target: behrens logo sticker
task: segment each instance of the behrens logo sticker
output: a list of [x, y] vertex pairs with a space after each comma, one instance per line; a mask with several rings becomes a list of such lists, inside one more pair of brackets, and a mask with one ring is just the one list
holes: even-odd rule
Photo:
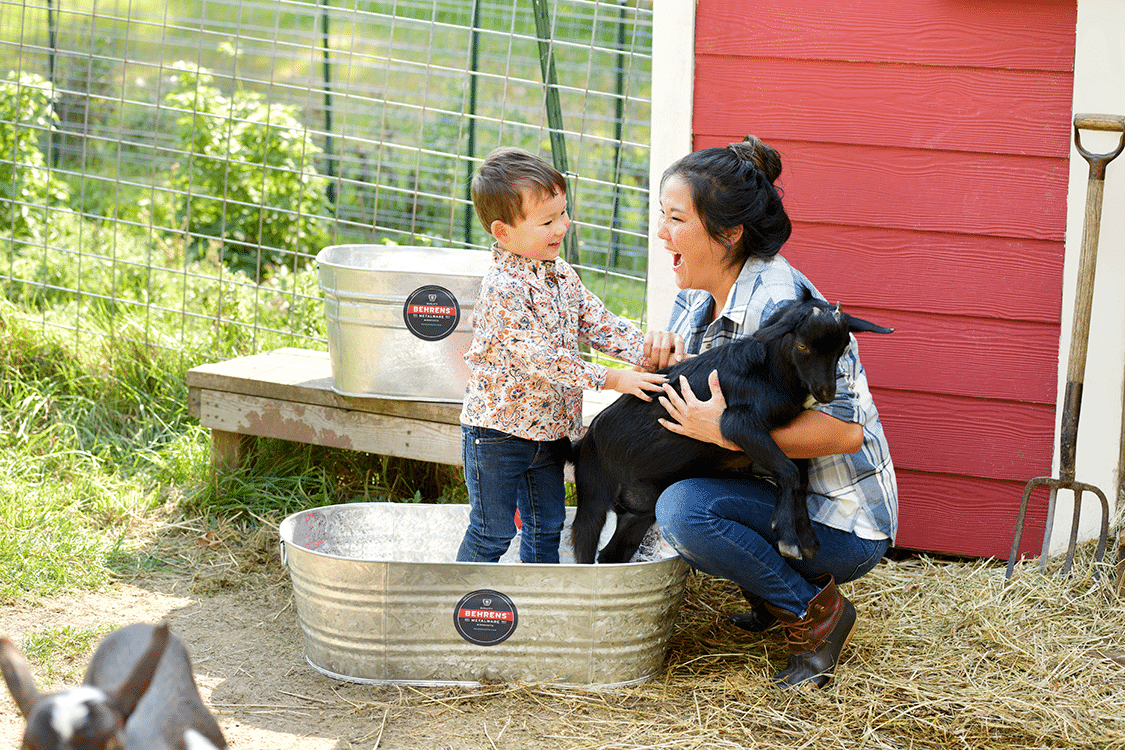
[[458, 302], [451, 292], [441, 286], [427, 285], [417, 289], [408, 296], [403, 309], [403, 316], [406, 327], [415, 336], [427, 341], [438, 341], [450, 335], [457, 327], [460, 317], [460, 310]]
[[459, 635], [468, 642], [483, 646], [491, 646], [501, 643], [513, 634], [518, 624], [518, 612], [512, 600], [502, 593], [491, 590], [478, 590], [465, 595], [458, 603], [455, 611], [454, 624]]

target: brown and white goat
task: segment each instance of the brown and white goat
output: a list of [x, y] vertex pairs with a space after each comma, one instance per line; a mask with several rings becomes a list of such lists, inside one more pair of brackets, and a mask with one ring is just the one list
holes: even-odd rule
[[27, 722], [22, 747], [28, 750], [221, 750], [228, 746], [217, 723], [203, 703], [194, 680], [190, 658], [181, 640], [169, 632], [167, 623], [159, 625], [131, 624], [108, 635], [99, 645], [88, 665], [83, 686], [53, 694], [41, 694], [35, 686], [27, 661], [8, 637], [0, 637], [0, 669], [17, 706]]

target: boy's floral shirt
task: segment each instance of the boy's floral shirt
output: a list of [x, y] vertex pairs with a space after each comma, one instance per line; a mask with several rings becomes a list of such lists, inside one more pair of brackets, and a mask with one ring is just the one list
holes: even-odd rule
[[533, 261], [493, 245], [493, 265], [484, 276], [474, 311], [474, 338], [465, 357], [470, 372], [460, 421], [464, 424], [489, 428], [527, 439], [547, 441], [581, 434], [582, 389], [602, 389], [608, 368], [582, 360], [579, 350], [580, 343], [632, 364], [643, 363], [643, 334], [634, 324], [609, 312], [597, 297], [585, 289], [573, 268], [565, 260]]

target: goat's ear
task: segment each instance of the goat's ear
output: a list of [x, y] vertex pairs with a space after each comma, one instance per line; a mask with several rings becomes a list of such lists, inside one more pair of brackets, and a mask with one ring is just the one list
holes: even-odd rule
[[806, 287], [802, 287], [802, 298], [795, 300], [789, 301], [767, 320], [767, 324], [760, 328], [752, 334], [752, 338], [760, 342], [767, 342], [778, 339], [786, 334], [795, 331], [800, 322], [810, 314], [819, 314], [820, 310], [818, 306], [809, 304], [812, 300], [811, 291]]
[[129, 717], [150, 685], [164, 652], [169, 636], [169, 627], [165, 621], [154, 628], [149, 644], [126, 680], [111, 696], [116, 706], [126, 720]]
[[863, 332], [870, 332], [886, 334], [892, 333], [896, 329], [881, 326], [859, 318], [843, 313], [847, 319], [849, 331], [854, 333]]
[[10, 692], [16, 704], [24, 718], [28, 718], [42, 696], [34, 685], [34, 681], [27, 661], [11, 640], [6, 637], [0, 637], [0, 669]]
[[780, 338], [786, 334], [794, 331], [796, 327], [796, 321], [799, 316], [795, 311], [800, 305], [792, 305], [790, 309], [774, 322], [760, 328], [751, 335], [753, 339], [760, 342], [768, 342]]

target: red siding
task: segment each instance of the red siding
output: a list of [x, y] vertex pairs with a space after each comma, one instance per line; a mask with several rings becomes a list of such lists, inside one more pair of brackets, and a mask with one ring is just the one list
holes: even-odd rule
[[[1063, 245], [1057, 242], [864, 227], [804, 223], [786, 249], [786, 256], [807, 274], [818, 279], [822, 292], [834, 300], [846, 295], [851, 304], [953, 316], [992, 317], [1058, 325], [1061, 309], [1058, 273], [1063, 261]], [[835, 261], [839, 255], [852, 261], [844, 265]]]
[[[987, 4], [924, 0], [874, 0], [856, 4], [831, 0], [758, 0], [750, 13], [742, 0], [699, 0], [697, 7], [696, 72], [693, 130], [695, 148], [723, 145], [752, 132], [781, 150], [786, 168], [780, 181], [796, 230], [784, 253], [828, 296], [868, 318], [898, 329], [891, 337], [860, 337], [861, 351], [899, 470], [902, 518], [898, 545], [947, 553], [1007, 557], [1024, 484], [1029, 478], [1050, 474], [1053, 449], [1076, 11], [1075, 0], [998, 0]], [[1031, 510], [1021, 551], [1038, 554], [1045, 514], [1041, 507]]]
[[756, 56], [809, 60], [863, 61], [940, 66], [1060, 71], [1073, 72], [1077, 0], [995, 0], [972, 2], [961, 0], [836, 0], [756, 0], [752, 5], [738, 0], [698, 0], [696, 48], [697, 56]]
[[[1052, 156], [1067, 157], [1069, 141], [1056, 141], [1057, 122], [1069, 120], [1072, 77], [1069, 73], [1015, 70], [988, 70], [898, 65], [757, 58], [752, 67], [729, 69], [730, 57], [697, 59], [696, 76], [724, 80], [724, 87], [700, 90], [695, 97], [696, 118], [701, 111], [735, 131], [768, 120], [786, 124], [776, 135], [792, 140], [818, 140], [830, 132], [834, 142], [842, 143], [926, 149], [970, 150], [1000, 154], [1041, 154], [1046, 146]], [[739, 106], [741, 97], [731, 98], [732, 90], [755, 100], [753, 111]], [[785, 121], [796, 112], [802, 113], [800, 119]]]

